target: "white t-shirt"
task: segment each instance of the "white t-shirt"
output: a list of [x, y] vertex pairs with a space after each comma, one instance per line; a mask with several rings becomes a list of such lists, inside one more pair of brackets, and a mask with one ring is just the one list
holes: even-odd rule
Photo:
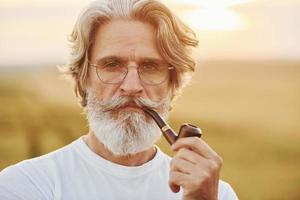
[[[81, 137], [72, 143], [60, 149], [43, 156], [23, 161], [17, 164], [4, 169], [0, 174], [0, 199], [3, 200], [141, 200], [145, 199], [154, 200], [177, 200], [182, 199], [183, 189], [178, 193], [173, 193], [170, 189], [168, 183], [170, 157], [165, 154], [157, 147], [157, 152], [154, 158], [150, 161], [140, 166], [134, 167], [129, 167], [116, 164], [104, 159], [89, 149]], [[219, 200], [237, 200], [236, 195], [228, 183], [220, 181], [218, 196]]]

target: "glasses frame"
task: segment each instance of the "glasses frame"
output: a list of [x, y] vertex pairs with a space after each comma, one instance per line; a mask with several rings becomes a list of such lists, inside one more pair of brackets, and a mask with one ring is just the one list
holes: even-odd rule
[[[97, 69], [97, 67], [100, 67], [101, 65], [93, 63], [88, 62], [89, 64], [89, 66], [91, 66], [95, 68], [95, 71], [97, 76], [100, 81], [106, 84], [110, 84], [115, 85], [119, 84], [123, 82], [127, 75], [129, 70], [127, 69], [132, 68], [137, 68], [138, 75], [140, 80], [141, 81], [146, 84], [149, 85], [159, 85], [166, 81], [168, 77], [167, 75], [166, 78], [160, 82], [158, 83], [152, 84], [154, 83], [149, 83], [145, 81], [141, 78], [139, 67], [140, 66], [128, 66], [126, 67], [127, 71], [126, 72], [123, 76], [124, 76], [120, 81], [116, 83], [112, 83], [104, 81], [101, 79]], [[170, 71], [175, 69], [176, 68], [170, 65], [166, 68]]]

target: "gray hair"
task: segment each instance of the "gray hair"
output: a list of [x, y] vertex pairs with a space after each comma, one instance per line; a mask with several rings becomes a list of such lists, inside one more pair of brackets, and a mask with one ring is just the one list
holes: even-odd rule
[[170, 81], [172, 88], [172, 99], [180, 94], [181, 90], [191, 77], [190, 72], [195, 71], [196, 63], [191, 54], [191, 47], [195, 47], [199, 44], [194, 32], [182, 22], [164, 5], [158, 1], [154, 0], [97, 0], [88, 5], [79, 16], [69, 39], [71, 46], [71, 53], [68, 63], [60, 69], [74, 81], [74, 91], [76, 95], [80, 100], [81, 106], [85, 107], [87, 103], [87, 92], [85, 86], [88, 76], [88, 62], [90, 50], [95, 38], [95, 31], [102, 25], [115, 19], [136, 20], [150, 24], [154, 27], [156, 44], [158, 50], [161, 55], [169, 64], [175, 68], [172, 73]]

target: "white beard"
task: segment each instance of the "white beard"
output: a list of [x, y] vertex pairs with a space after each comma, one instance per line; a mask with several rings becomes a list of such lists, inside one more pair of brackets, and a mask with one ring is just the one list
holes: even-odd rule
[[[154, 120], [147, 117], [142, 113], [137, 112], [119, 111], [117, 119], [114, 119], [114, 108], [119, 106], [117, 104], [122, 104], [122, 100], [112, 103], [104, 103], [98, 100], [96, 96], [90, 91], [88, 92], [87, 107], [87, 116], [90, 128], [93, 132], [98, 140], [110, 151], [114, 154], [118, 156], [132, 154], [144, 151], [150, 148], [158, 141], [161, 136], [161, 131], [155, 123]], [[169, 102], [157, 103], [149, 100], [141, 99], [144, 105], [158, 108], [161, 107], [163, 111], [160, 113], [165, 119], [167, 116]], [[107, 108], [111, 108], [113, 109], [107, 112]]]

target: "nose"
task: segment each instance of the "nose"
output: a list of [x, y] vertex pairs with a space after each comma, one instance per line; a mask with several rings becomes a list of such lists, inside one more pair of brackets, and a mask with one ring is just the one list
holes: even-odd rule
[[129, 67], [128, 65], [128, 70], [127, 74], [122, 83], [120, 87], [121, 91], [123, 94], [124, 95], [132, 96], [139, 95], [142, 93], [143, 89], [143, 87], [140, 80], [137, 68], [137, 66], [131, 65]]

